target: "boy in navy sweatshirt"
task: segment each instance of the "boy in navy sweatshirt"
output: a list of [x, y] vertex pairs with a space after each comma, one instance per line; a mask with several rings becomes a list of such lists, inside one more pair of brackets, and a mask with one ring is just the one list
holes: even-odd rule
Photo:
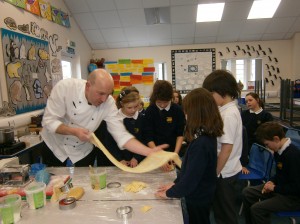
[[267, 122], [258, 127], [256, 134], [258, 139], [268, 148], [274, 152], [274, 156], [276, 163], [276, 174], [267, 183], [257, 186], [252, 186], [248, 187], [243, 190], [243, 200], [246, 224], [264, 224], [271, 223], [270, 220], [271, 213], [281, 211], [289, 211], [300, 210], [300, 154], [300, 150], [298, 149], [292, 144], [290, 139], [285, 137], [283, 129], [281, 125], [275, 122]]

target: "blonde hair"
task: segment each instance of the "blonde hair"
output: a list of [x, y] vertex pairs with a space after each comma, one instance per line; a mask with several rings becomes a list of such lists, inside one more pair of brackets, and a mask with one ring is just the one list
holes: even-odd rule
[[140, 97], [139, 92], [136, 87], [132, 86], [128, 86], [130, 87], [126, 87], [122, 88], [121, 92], [120, 93], [116, 99], [116, 104], [118, 108], [118, 109], [122, 108], [122, 104], [124, 104], [136, 101], [136, 100], [140, 100]]

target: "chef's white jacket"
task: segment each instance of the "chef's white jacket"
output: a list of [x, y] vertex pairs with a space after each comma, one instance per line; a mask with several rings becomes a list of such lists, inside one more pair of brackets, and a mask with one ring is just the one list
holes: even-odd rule
[[93, 145], [88, 142], [83, 142], [73, 135], [64, 135], [56, 133], [56, 129], [63, 123], [71, 127], [80, 127], [85, 128], [92, 132], [96, 131], [102, 120], [106, 120], [108, 129], [118, 144], [119, 148], [123, 149], [124, 144], [134, 136], [127, 132], [123, 124], [122, 118], [118, 115], [118, 111], [113, 97], [109, 96], [106, 102], [97, 107], [89, 104], [85, 96], [85, 90], [86, 80], [76, 79], [66, 79], [60, 81], [54, 86], [48, 99], [42, 123], [43, 129], [41, 135], [47, 145], [58, 159], [63, 162], [69, 157], [72, 161], [74, 163], [82, 159], [92, 151]]

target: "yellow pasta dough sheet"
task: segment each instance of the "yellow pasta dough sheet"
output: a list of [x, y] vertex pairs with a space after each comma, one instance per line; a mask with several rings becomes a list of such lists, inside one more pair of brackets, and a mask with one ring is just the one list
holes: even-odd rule
[[172, 152], [160, 151], [152, 153], [143, 160], [135, 167], [132, 168], [125, 165], [121, 163], [113, 157], [110, 153], [106, 148], [95, 135], [94, 132], [93, 134], [92, 132], [90, 142], [100, 149], [113, 164], [122, 170], [127, 172], [136, 173], [144, 173], [149, 172], [158, 168], [162, 166], [171, 160], [175, 162], [175, 164], [179, 167], [181, 167], [181, 161], [177, 153]]
[[130, 183], [131, 184], [126, 185], [124, 190], [127, 192], [131, 192], [136, 193], [147, 187], [147, 184], [143, 182], [138, 181], [134, 181]]

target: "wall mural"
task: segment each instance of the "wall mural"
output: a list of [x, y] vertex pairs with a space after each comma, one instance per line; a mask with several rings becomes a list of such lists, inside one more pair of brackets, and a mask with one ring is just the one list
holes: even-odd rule
[[264, 71], [266, 71], [266, 75], [264, 75], [264, 81], [266, 85], [270, 85], [275, 86], [276, 84], [276, 80], [279, 80], [278, 85], [279, 85], [282, 78], [280, 75], [280, 68], [278, 64], [279, 63], [278, 59], [274, 55], [272, 49], [268, 47], [264, 47], [260, 44], [255, 45], [245, 44], [243, 45], [239, 44], [232, 48], [228, 47], [226, 47], [226, 55], [221, 51], [218, 51], [218, 53], [221, 58], [230, 55], [234, 57], [232, 58], [243, 58], [247, 57], [255, 59], [256, 58], [260, 58], [264, 59], [265, 64], [264, 65]]
[[50, 70], [49, 49], [48, 42], [43, 40], [38, 39], [19, 33], [5, 29], [1, 29], [2, 42], [5, 72], [7, 86], [9, 99], [9, 103], [15, 108], [17, 114], [23, 113], [44, 108], [46, 104], [47, 98], [52, 87]]
[[179, 91], [184, 94], [196, 88], [201, 87], [204, 80], [206, 76], [216, 69], [216, 65], [215, 48], [209, 48], [205, 49], [196, 49], [174, 50], [171, 51], [172, 67], [172, 83], [175, 88]]

